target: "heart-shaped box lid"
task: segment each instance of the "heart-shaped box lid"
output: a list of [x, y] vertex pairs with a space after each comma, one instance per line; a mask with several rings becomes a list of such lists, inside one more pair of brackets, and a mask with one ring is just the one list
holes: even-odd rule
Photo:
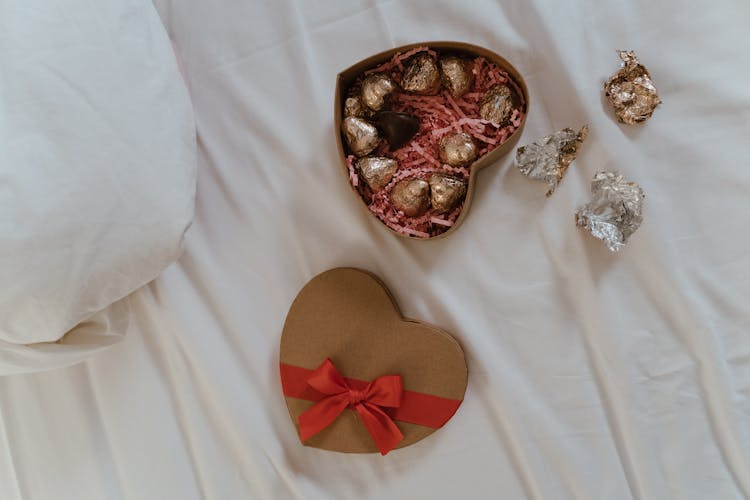
[[[317, 403], [309, 396], [306, 378], [328, 358], [344, 377], [364, 383], [385, 375], [399, 375], [403, 381], [404, 405], [394, 411], [387, 409], [404, 438], [396, 447], [408, 446], [431, 434], [453, 415], [463, 399], [467, 383], [467, 369], [464, 353], [456, 340], [443, 330], [424, 322], [403, 318], [395, 301], [383, 283], [371, 273], [353, 268], [337, 268], [318, 275], [305, 285], [295, 299], [288, 313], [281, 338], [280, 357], [282, 380], [286, 401], [292, 421], [299, 428], [299, 416]], [[362, 453], [379, 451], [356, 411], [347, 408], [327, 427], [306, 441], [306, 445], [333, 451]], [[420, 424], [399, 420], [402, 414], [406, 420], [418, 420]]]

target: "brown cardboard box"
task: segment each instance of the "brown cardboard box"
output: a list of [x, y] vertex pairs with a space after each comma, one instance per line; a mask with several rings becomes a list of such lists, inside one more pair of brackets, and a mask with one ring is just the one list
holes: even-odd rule
[[[478, 172], [482, 169], [496, 161], [511, 150], [517, 142], [522, 132], [529, 110], [529, 100], [528, 89], [522, 76], [508, 61], [499, 55], [485, 48], [463, 42], [447, 41], [433, 41], [416, 43], [397, 47], [371, 56], [359, 62], [337, 74], [334, 104], [334, 128], [338, 150], [341, 161], [338, 167], [344, 169], [344, 177], [360, 203], [370, 215], [374, 217], [383, 227], [404, 238], [422, 240], [433, 240], [445, 237], [454, 232], [469, 213]], [[428, 238], [414, 238], [400, 233], [383, 224], [369, 209], [357, 190], [350, 182], [346, 162], [346, 154], [340, 130], [343, 117], [343, 106], [346, 96], [346, 91], [356, 79], [360, 75], [365, 71], [388, 61], [398, 52], [404, 52], [421, 46], [426, 46], [439, 51], [449, 51], [456, 54], [465, 54], [469, 56], [481, 56], [494, 63], [506, 71], [515, 81], [523, 93], [526, 108], [523, 121], [510, 138], [503, 144], [475, 161], [472, 167], [466, 197], [463, 208], [458, 218], [452, 227], [444, 233]]]
[[[299, 293], [289, 310], [281, 337], [280, 360], [285, 398], [292, 421], [299, 428], [298, 417], [315, 403], [310, 400], [289, 396], [289, 383], [284, 380], [284, 369], [289, 366], [314, 370], [328, 357], [345, 378], [367, 381], [386, 375], [401, 375], [404, 390], [418, 392], [452, 401], [454, 405], [446, 415], [446, 421], [453, 415], [463, 399], [468, 377], [464, 353], [455, 339], [438, 328], [419, 321], [403, 318], [394, 299], [380, 280], [368, 272], [351, 268], [338, 268], [323, 273], [312, 279]], [[304, 443], [309, 446], [340, 452], [365, 453], [378, 451], [360, 418], [352, 409], [345, 409], [332, 424]], [[394, 420], [405, 439], [396, 448], [407, 446], [421, 440], [435, 431], [433, 427]], [[305, 384], [304, 378], [297, 385]]]

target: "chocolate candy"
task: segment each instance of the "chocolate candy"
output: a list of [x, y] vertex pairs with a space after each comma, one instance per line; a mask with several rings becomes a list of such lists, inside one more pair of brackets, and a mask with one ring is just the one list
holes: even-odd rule
[[355, 95], [346, 98], [344, 106], [344, 116], [365, 117], [369, 114], [369, 110], [366, 108], [362, 102], [361, 96]]
[[439, 62], [442, 84], [454, 98], [459, 98], [468, 92], [471, 88], [474, 78], [472, 71], [473, 62], [465, 58], [454, 56], [446, 56], [441, 58]]
[[389, 99], [392, 92], [396, 90], [396, 83], [389, 77], [382, 73], [376, 73], [366, 76], [361, 85], [361, 94], [362, 102], [369, 108], [374, 111], [378, 111], [386, 107]]
[[464, 199], [467, 189], [467, 185], [465, 181], [459, 178], [439, 173], [435, 173], [430, 178], [429, 182], [431, 194], [431, 203], [434, 210], [438, 213], [443, 213], [451, 211], [454, 208]]
[[505, 84], [497, 84], [488, 89], [482, 98], [479, 103], [479, 113], [481, 118], [499, 125], [505, 124], [511, 116], [513, 110], [517, 103], [517, 98], [514, 92]]
[[470, 135], [464, 132], [454, 132], [445, 136], [440, 140], [439, 149], [440, 159], [444, 162], [454, 167], [465, 167], [472, 163], [477, 157], [477, 147]]
[[546, 196], [551, 196], [571, 163], [575, 159], [579, 147], [588, 134], [588, 126], [584, 126], [578, 133], [570, 128], [566, 128], [524, 146], [519, 147], [516, 152], [515, 164], [521, 173], [533, 179], [545, 182], [550, 186]]
[[616, 252], [623, 248], [630, 236], [638, 229], [642, 222], [642, 205], [645, 194], [638, 184], [626, 181], [619, 172], [612, 172], [600, 171], [595, 174], [591, 183], [592, 200], [577, 210], [575, 216], [577, 226], [586, 228], [593, 236], [602, 240], [610, 251]]
[[405, 144], [418, 132], [420, 125], [419, 118], [412, 114], [401, 112], [383, 111], [376, 114], [373, 119], [380, 129], [383, 135], [389, 144], [390, 149], [394, 150], [399, 148]]
[[434, 95], [439, 91], [441, 83], [440, 74], [437, 64], [434, 58], [426, 53], [422, 52], [415, 55], [408, 61], [401, 82], [402, 89], [411, 93], [425, 95]]
[[368, 122], [360, 118], [352, 116], [348, 116], [342, 122], [341, 128], [348, 146], [352, 153], [359, 157], [364, 156], [370, 153], [380, 144], [381, 140], [380, 136], [376, 127]]
[[613, 106], [614, 111], [620, 122], [628, 124], [636, 124], [644, 122], [651, 117], [655, 109], [661, 102], [660, 98], [648, 71], [638, 60], [634, 52], [630, 51], [618, 51], [619, 55], [623, 62], [622, 68], [605, 82], [605, 95]]
[[398, 210], [402, 211], [405, 215], [413, 217], [421, 215], [425, 213], [429, 207], [430, 201], [430, 186], [428, 182], [422, 179], [416, 178], [400, 180], [393, 188], [390, 195], [393, 206]]
[[361, 177], [374, 191], [378, 191], [385, 187], [391, 180], [397, 169], [398, 165], [396, 160], [385, 157], [365, 157], [358, 159], [356, 165]]

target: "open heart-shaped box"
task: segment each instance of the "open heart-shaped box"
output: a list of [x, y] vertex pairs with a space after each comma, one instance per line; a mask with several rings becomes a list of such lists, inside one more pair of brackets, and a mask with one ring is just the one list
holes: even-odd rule
[[[366, 210], [392, 231], [400, 236], [418, 239], [435, 239], [444, 237], [450, 234], [458, 227], [468, 214], [472, 200], [478, 172], [485, 167], [493, 163], [512, 149], [518, 140], [524, 126], [529, 107], [528, 91], [523, 77], [508, 61], [499, 55], [485, 48], [467, 43], [450, 41], [434, 41], [410, 44], [398, 47], [376, 54], [361, 61], [344, 70], [337, 75], [334, 104], [334, 120], [337, 148], [351, 188]], [[520, 114], [519, 121], [510, 134], [479, 157], [469, 166], [468, 183], [464, 200], [449, 217], [432, 217], [431, 211], [424, 216], [430, 218], [429, 231], [416, 231], [409, 228], [400, 226], [394, 218], [375, 202], [366, 199], [368, 195], [366, 186], [357, 180], [357, 170], [353, 165], [353, 158], [342, 135], [342, 122], [344, 118], [345, 102], [353, 85], [366, 74], [376, 68], [381, 67], [401, 54], [410, 54], [421, 48], [426, 49], [440, 57], [446, 55], [470, 58], [480, 58], [494, 65], [507, 75], [520, 100]], [[454, 106], [455, 102], [445, 108], [455, 109], [458, 114], [461, 101], [458, 101], [459, 107]], [[379, 155], [383, 154], [383, 147], [374, 152]], [[441, 95], [445, 95], [447, 91], [441, 90]], [[401, 67], [401, 62], [396, 63]]]
[[[371, 273], [352, 268], [338, 268], [320, 274], [305, 285], [290, 307], [281, 336], [280, 361], [282, 386], [291, 418], [306, 445], [327, 450], [354, 453], [387, 452], [391, 448], [408, 446], [428, 436], [450, 419], [462, 402], [467, 383], [467, 368], [463, 351], [455, 339], [438, 328], [422, 322], [404, 318], [384, 284]], [[379, 445], [367, 422], [368, 412], [356, 407], [367, 390], [367, 382], [388, 377], [401, 377], [402, 394], [395, 405], [386, 403], [384, 407], [372, 409], [381, 419], [392, 422], [403, 437], [392, 441], [388, 448]], [[341, 405], [336, 414], [329, 414], [311, 437], [306, 436], [304, 415], [317, 405], [319, 410], [328, 411], [337, 398]], [[324, 367], [337, 378], [339, 373], [351, 389], [349, 394], [342, 388], [320, 393], [314, 379]], [[350, 399], [351, 394], [360, 394], [355, 402]]]

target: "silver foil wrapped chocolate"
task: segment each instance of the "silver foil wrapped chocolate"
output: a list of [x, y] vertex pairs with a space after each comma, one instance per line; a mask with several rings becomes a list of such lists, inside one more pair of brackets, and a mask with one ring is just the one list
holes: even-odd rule
[[586, 137], [588, 132], [588, 126], [584, 126], [578, 133], [570, 128], [566, 128], [524, 146], [519, 147], [516, 152], [515, 164], [521, 173], [533, 179], [546, 182], [549, 186], [547, 196], [552, 195], [571, 163], [576, 157], [579, 146]]
[[605, 94], [614, 109], [615, 114], [621, 122], [628, 124], [636, 124], [644, 122], [651, 117], [655, 109], [661, 102], [655, 86], [647, 69], [638, 60], [634, 52], [630, 51], [617, 51], [623, 62], [623, 67], [608, 79], [604, 86]]
[[349, 148], [353, 154], [359, 157], [367, 155], [375, 149], [381, 142], [381, 138], [376, 127], [363, 119], [353, 116], [348, 116], [342, 122], [341, 126], [344, 137]]
[[397, 88], [395, 82], [389, 77], [382, 73], [376, 73], [366, 76], [361, 84], [361, 97], [363, 104], [373, 111], [378, 111], [387, 107], [390, 96]]
[[360, 175], [367, 185], [375, 191], [381, 190], [390, 182], [398, 168], [398, 164], [396, 160], [385, 157], [365, 157], [357, 160], [356, 165]]
[[390, 195], [393, 206], [408, 216], [418, 216], [424, 214], [429, 207], [430, 201], [430, 186], [428, 182], [419, 178], [412, 178], [399, 181], [393, 188]]
[[454, 208], [464, 199], [467, 189], [467, 183], [462, 179], [448, 175], [439, 173], [435, 173], [430, 177], [429, 181], [431, 197], [431, 204], [434, 210], [438, 213], [443, 213], [451, 211]]
[[518, 98], [514, 92], [506, 84], [497, 84], [487, 90], [479, 103], [479, 113], [481, 118], [499, 125], [504, 125], [510, 118], [513, 110], [517, 105]]
[[439, 63], [442, 83], [445, 88], [454, 98], [458, 98], [464, 95], [470, 90], [473, 83], [474, 77], [472, 72], [473, 62], [465, 58], [454, 56], [445, 56], [440, 58]]
[[439, 91], [441, 83], [440, 73], [435, 59], [427, 53], [422, 52], [415, 55], [408, 61], [400, 83], [403, 90], [411, 93], [425, 95], [434, 95]]
[[602, 240], [611, 251], [616, 252], [623, 248], [629, 237], [638, 229], [642, 222], [642, 205], [645, 194], [638, 184], [626, 181], [619, 172], [612, 172], [600, 171], [594, 175], [591, 185], [592, 200], [577, 210], [575, 216], [577, 226], [586, 228], [593, 236]]
[[469, 165], [476, 159], [478, 152], [476, 144], [470, 135], [464, 132], [453, 132], [443, 137], [439, 143], [439, 152], [440, 158], [443, 162], [455, 167], [464, 167]]

